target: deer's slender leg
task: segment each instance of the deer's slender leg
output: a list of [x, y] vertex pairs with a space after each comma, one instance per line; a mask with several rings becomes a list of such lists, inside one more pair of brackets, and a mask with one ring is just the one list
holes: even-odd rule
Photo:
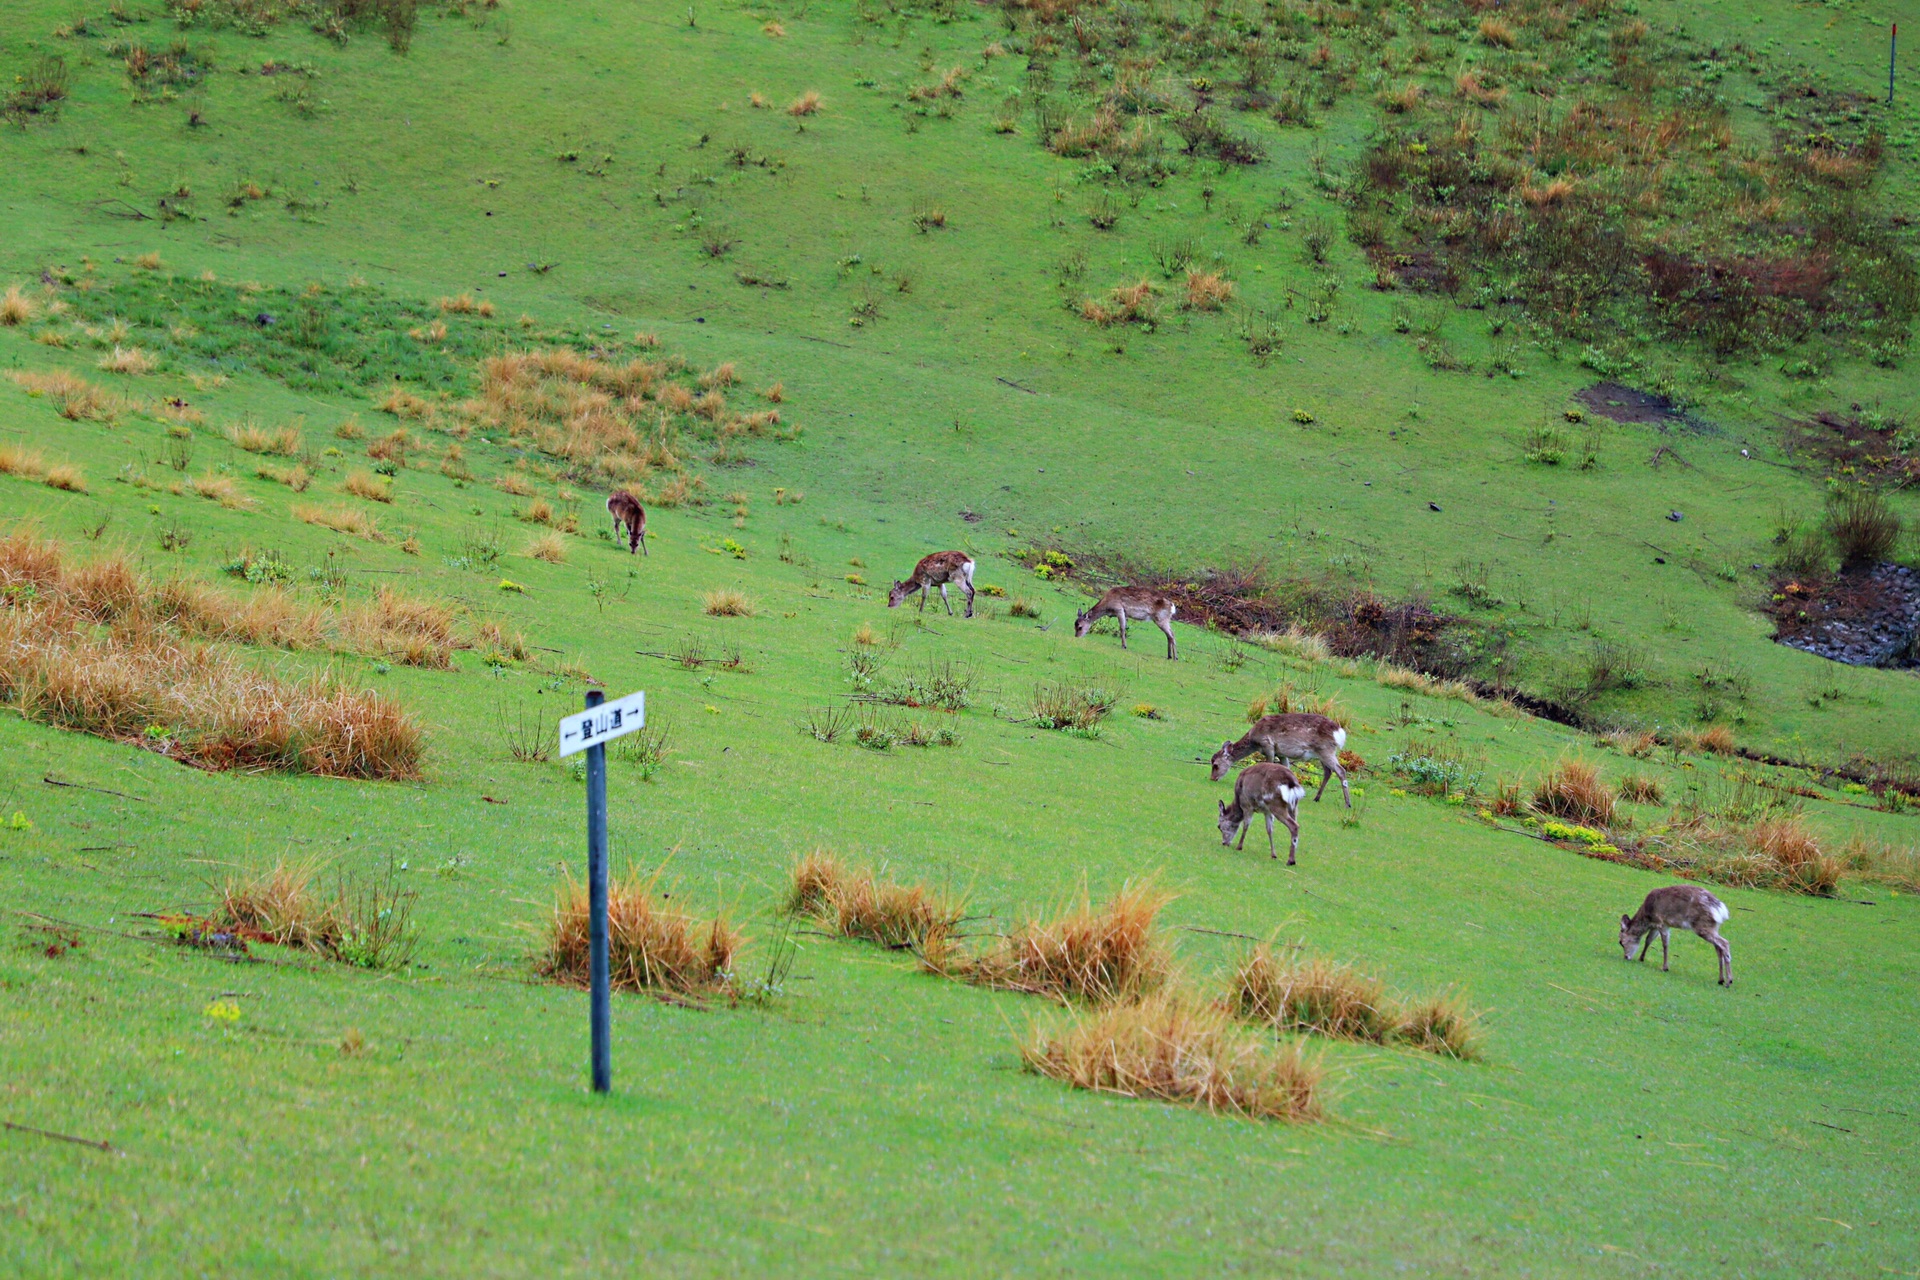
[[948, 594], [948, 588], [946, 583], [942, 582], [939, 587], [946, 610], [950, 617], [953, 616], [953, 612]]
[[1636, 959], [1643, 963], [1649, 954], [1654, 935], [1650, 929], [1643, 937], [1640, 952]]
[[1267, 833], [1269, 838], [1270, 850], [1270, 858], [1277, 859], [1277, 851], [1275, 845], [1273, 832], [1274, 824], [1274, 815], [1268, 811], [1265, 815]]
[[1314, 799], [1317, 804], [1323, 796], [1327, 785], [1333, 775], [1326, 755], [1316, 754], [1315, 757], [1322, 767], [1322, 778]]
[[974, 617], [974, 606], [975, 590], [970, 574], [962, 581], [966, 594], [965, 616], [969, 618]]
[[1239, 839], [1236, 848], [1240, 850], [1244, 850], [1244, 843], [1247, 833], [1250, 828], [1250, 815], [1242, 821], [1239, 830]]
[[1731, 967], [1731, 945], [1713, 929], [1700, 932], [1700, 936], [1710, 943], [1715, 949], [1718, 956], [1720, 973], [1719, 980], [1721, 986], [1732, 986]]
[[1659, 931], [1663, 952], [1662, 972], [1669, 972], [1669, 929], [1663, 925]]
[[[1339, 763], [1337, 751], [1330, 748], [1325, 756], [1321, 758], [1326, 771], [1332, 776], [1336, 776], [1341, 782], [1343, 797], [1346, 807], [1352, 808], [1351, 797], [1347, 770]], [[1322, 792], [1326, 786], [1323, 778]]]
[[1289, 828], [1291, 839], [1288, 866], [1295, 866], [1299, 836], [1299, 830], [1295, 806], [1289, 804], [1281, 816], [1281, 821]]
[[1175, 642], [1170, 620], [1163, 618], [1156, 617], [1155, 622], [1166, 636], [1168, 647], [1168, 660], [1177, 660], [1177, 648]]

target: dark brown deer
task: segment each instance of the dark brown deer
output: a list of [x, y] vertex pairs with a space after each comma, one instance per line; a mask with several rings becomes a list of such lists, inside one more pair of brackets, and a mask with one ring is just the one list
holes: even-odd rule
[[975, 588], [971, 582], [976, 563], [968, 554], [960, 551], [945, 551], [928, 555], [920, 560], [908, 579], [894, 582], [889, 592], [888, 608], [896, 608], [908, 597], [916, 592], [920, 593], [920, 610], [924, 611], [929, 589], [937, 586], [950, 616], [953, 612], [947, 591], [948, 583], [958, 585], [966, 594], [965, 617], [974, 617]]
[[1686, 884], [1656, 888], [1648, 894], [1635, 915], [1621, 917], [1620, 941], [1625, 959], [1633, 961], [1635, 946], [1640, 947], [1638, 959], [1644, 962], [1655, 933], [1660, 937], [1663, 955], [1662, 972], [1669, 969], [1669, 929], [1676, 926], [1690, 929], [1714, 947], [1718, 955], [1720, 986], [1732, 986], [1730, 945], [1719, 933], [1717, 928], [1729, 918], [1728, 908], [1712, 893], [1696, 885]]
[[623, 528], [628, 538], [630, 555], [637, 548], [645, 553], [646, 539], [646, 516], [643, 506], [633, 494], [626, 490], [617, 490], [608, 497], [606, 505], [613, 519], [616, 539]]
[[1177, 608], [1170, 597], [1154, 589], [1140, 586], [1124, 586], [1108, 590], [1091, 609], [1076, 613], [1075, 638], [1085, 637], [1097, 620], [1110, 616], [1118, 619], [1122, 649], [1127, 649], [1127, 620], [1152, 621], [1166, 635], [1168, 660], [1177, 659], [1177, 649], [1171, 624]]
[[1224, 778], [1236, 761], [1255, 755], [1264, 755], [1269, 761], [1282, 762], [1317, 759], [1322, 767], [1322, 779], [1314, 800], [1321, 800], [1329, 779], [1336, 777], [1340, 780], [1346, 807], [1352, 808], [1347, 770], [1339, 763], [1338, 754], [1346, 742], [1346, 731], [1327, 716], [1309, 713], [1283, 713], [1262, 716], [1239, 741], [1226, 742], [1212, 758], [1211, 778], [1216, 781]]
[[1304, 788], [1294, 773], [1284, 764], [1258, 763], [1245, 768], [1236, 778], [1233, 803], [1219, 802], [1219, 827], [1223, 846], [1232, 846], [1235, 833], [1239, 834], [1239, 848], [1243, 849], [1247, 829], [1254, 813], [1265, 815], [1271, 857], [1278, 858], [1272, 833], [1276, 816], [1289, 830], [1292, 837], [1287, 865], [1295, 866], [1299, 837], [1297, 806], [1304, 795]]

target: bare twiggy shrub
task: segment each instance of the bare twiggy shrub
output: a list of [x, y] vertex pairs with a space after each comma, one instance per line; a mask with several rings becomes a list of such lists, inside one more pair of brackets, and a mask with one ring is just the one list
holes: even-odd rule
[[963, 955], [957, 949], [926, 946], [922, 961], [929, 970], [977, 984], [1099, 1004], [1133, 999], [1162, 987], [1171, 968], [1171, 954], [1156, 925], [1158, 913], [1172, 897], [1150, 883], [1128, 884], [1103, 906], [1095, 909], [1083, 894], [1078, 905], [1051, 919], [1030, 918], [1014, 927], [998, 945], [978, 956]]
[[[611, 982], [616, 990], [694, 994], [718, 990], [730, 984], [742, 937], [723, 917], [705, 923], [667, 906], [655, 896], [656, 877], [643, 878], [631, 871], [626, 879], [609, 885], [608, 904]], [[587, 886], [569, 877], [548, 920], [536, 964], [543, 977], [569, 986], [586, 987], [589, 981], [590, 918]]]
[[787, 913], [814, 916], [841, 936], [870, 940], [888, 948], [924, 950], [931, 942], [938, 947], [962, 917], [964, 905], [921, 884], [907, 885], [877, 878], [871, 870], [849, 870], [831, 853], [816, 851], [800, 859], [791, 870], [791, 885], [786, 906]]
[[1903, 525], [1886, 497], [1877, 490], [1861, 485], [1850, 485], [1833, 491], [1827, 501], [1826, 529], [1846, 568], [1859, 568], [1873, 565], [1889, 556], [1899, 542]]
[[1323, 1072], [1317, 1063], [1303, 1055], [1298, 1045], [1273, 1046], [1235, 1026], [1219, 1007], [1171, 990], [1152, 995], [1137, 1003], [1108, 1006], [1081, 1014], [1068, 1027], [1036, 1032], [1021, 1052], [1028, 1069], [1079, 1088], [1137, 1098], [1153, 1098], [1251, 1118], [1308, 1121], [1322, 1114], [1316, 1092]]
[[1597, 768], [1587, 761], [1569, 758], [1558, 761], [1535, 787], [1530, 806], [1539, 814], [1585, 824], [1612, 825], [1618, 799], [1612, 789], [1600, 778]]

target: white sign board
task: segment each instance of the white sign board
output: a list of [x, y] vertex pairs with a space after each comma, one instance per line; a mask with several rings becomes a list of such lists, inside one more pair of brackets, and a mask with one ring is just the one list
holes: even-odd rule
[[565, 757], [644, 727], [644, 692], [636, 692], [616, 700], [605, 701], [600, 706], [564, 717], [559, 724], [559, 757]]

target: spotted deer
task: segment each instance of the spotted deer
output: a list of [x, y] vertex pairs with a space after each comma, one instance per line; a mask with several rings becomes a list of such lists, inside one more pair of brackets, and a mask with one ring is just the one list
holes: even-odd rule
[[1291, 838], [1288, 866], [1295, 866], [1299, 837], [1297, 807], [1304, 794], [1304, 788], [1294, 773], [1285, 764], [1259, 763], [1247, 767], [1236, 777], [1233, 803], [1219, 802], [1219, 827], [1223, 846], [1232, 846], [1236, 831], [1239, 835], [1239, 848], [1243, 849], [1247, 829], [1255, 813], [1265, 815], [1271, 857], [1278, 858], [1272, 833], [1276, 818], [1289, 829]]
[[937, 586], [950, 616], [953, 612], [947, 590], [949, 583], [959, 586], [966, 594], [965, 617], [973, 618], [975, 590], [972, 580], [976, 562], [962, 551], [945, 551], [928, 555], [919, 561], [908, 579], [894, 582], [889, 592], [888, 607], [895, 608], [917, 591], [920, 595], [920, 610], [924, 611], [929, 589]]
[[1626, 960], [1633, 961], [1635, 946], [1640, 948], [1638, 959], [1644, 962], [1656, 932], [1662, 944], [1662, 972], [1669, 970], [1669, 929], [1675, 926], [1691, 930], [1715, 948], [1719, 963], [1719, 985], [1732, 986], [1730, 945], [1719, 933], [1717, 928], [1729, 918], [1728, 908], [1713, 894], [1697, 885], [1667, 885], [1654, 889], [1646, 897], [1635, 915], [1621, 917], [1620, 943]]
[[646, 554], [646, 516], [643, 506], [633, 494], [626, 490], [617, 490], [608, 497], [606, 505], [613, 519], [616, 539], [623, 529], [628, 538], [630, 555], [637, 548]]
[[1171, 624], [1177, 608], [1170, 597], [1154, 589], [1140, 586], [1123, 586], [1108, 590], [1091, 609], [1076, 613], [1075, 638], [1085, 637], [1099, 619], [1110, 616], [1118, 619], [1122, 649], [1127, 649], [1127, 620], [1151, 621], [1165, 634], [1167, 642], [1167, 659], [1177, 659], [1177, 648]]
[[1320, 801], [1330, 778], [1340, 779], [1345, 807], [1352, 807], [1347, 771], [1337, 758], [1346, 741], [1346, 731], [1329, 717], [1311, 713], [1283, 713], [1263, 716], [1237, 741], [1225, 742], [1211, 760], [1211, 778], [1216, 781], [1225, 777], [1235, 762], [1256, 755], [1264, 755], [1269, 761], [1282, 762], [1316, 759], [1322, 765], [1322, 779], [1314, 800]]

